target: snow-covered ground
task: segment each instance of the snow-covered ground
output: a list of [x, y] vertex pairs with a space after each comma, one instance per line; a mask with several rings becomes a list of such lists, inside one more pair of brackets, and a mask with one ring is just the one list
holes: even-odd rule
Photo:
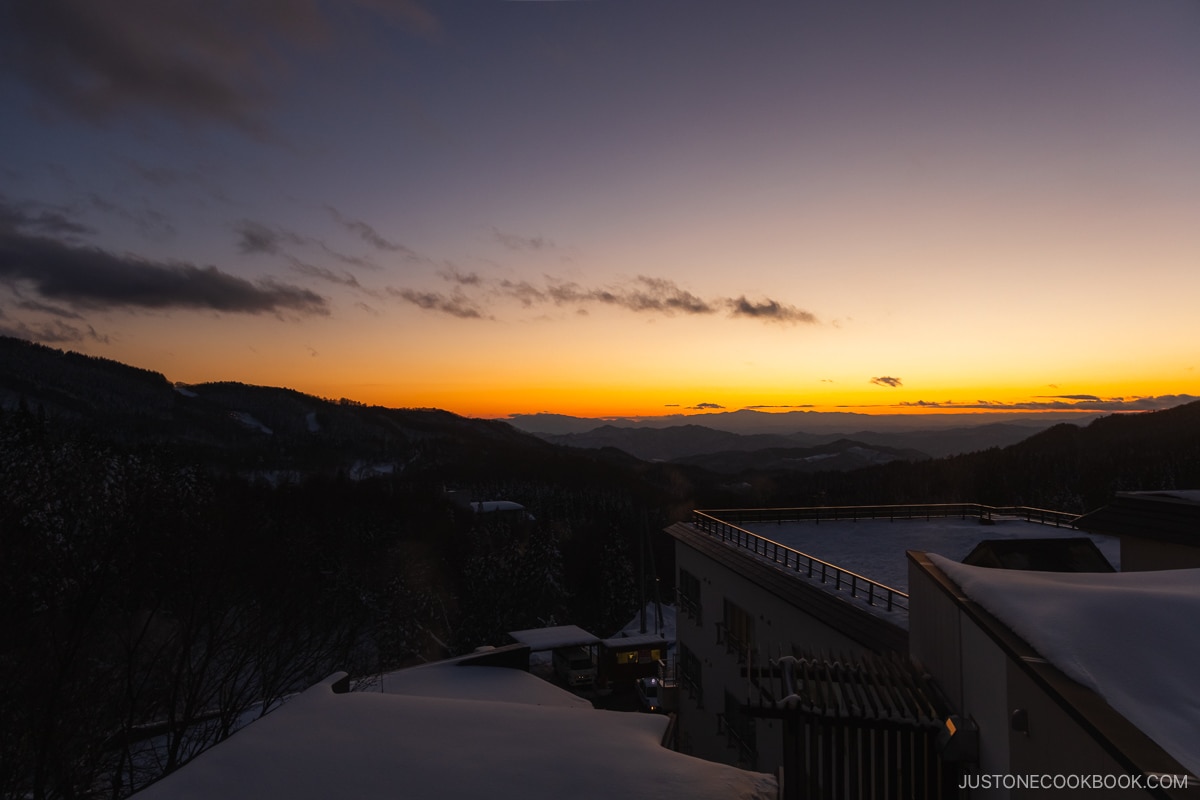
[[1200, 569], [1115, 573], [1059, 573], [1004, 570], [968, 566], [931, 553], [930, 560], [960, 586], [966, 595], [988, 610], [1068, 676], [1097, 692], [1112, 706], [1184, 765], [1194, 775], [1200, 775], [1200, 747], [1196, 747], [1200, 726], [1200, 697], [1196, 690], [1197, 667], [1200, 663], [1200, 638], [1193, 635], [1200, 616]]
[[229, 413], [231, 417], [246, 427], [263, 433], [269, 435], [273, 435], [272, 429], [266, 426], [252, 415], [247, 412], [239, 411], [234, 411]]
[[982, 525], [975, 519], [936, 518], [929, 520], [844, 520], [813, 522], [757, 522], [737, 523], [739, 527], [903, 592], [908, 592], [907, 560], [904, 552], [910, 549], [942, 554], [957, 561], [963, 558], [983, 539], [1086, 537], [1091, 539], [1114, 567], [1119, 568], [1119, 542], [1115, 537], [1089, 534], [1071, 529], [1035, 524], [1016, 519], [998, 519], [991, 525]]
[[662, 748], [660, 741], [668, 720], [663, 716], [595, 710], [574, 696], [520, 670], [440, 664], [384, 675], [383, 692], [332, 693], [331, 685], [338, 676], [324, 681], [138, 795], [149, 800], [272, 798], [486, 798], [494, 800], [635, 798], [674, 800], [678, 798], [767, 800], [777, 795], [774, 777], [705, 761]]

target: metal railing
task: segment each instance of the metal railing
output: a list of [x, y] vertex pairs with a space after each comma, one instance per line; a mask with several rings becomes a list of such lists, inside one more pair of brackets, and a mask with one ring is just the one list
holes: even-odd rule
[[753, 726], [740, 731], [733, 726], [725, 713], [718, 712], [716, 716], [718, 725], [718, 734], [726, 736], [726, 746], [731, 749], [736, 749], [738, 756], [738, 765], [744, 768], [753, 770], [757, 763], [757, 750]]
[[696, 528], [731, 544], [748, 550], [788, 569], [824, 584], [832, 583], [836, 590], [848, 590], [851, 597], [861, 599], [869, 605], [908, 613], [908, 597], [906, 593], [739, 527], [734, 523], [757, 522], [803, 522], [877, 520], [901, 521], [918, 519], [973, 518], [985, 521], [1000, 519], [1019, 519], [1030, 523], [1073, 528], [1080, 515], [1023, 506], [991, 506], [973, 503], [945, 504], [801, 507], [797, 508], [737, 509], [693, 510], [692, 523]]
[[719, 519], [705, 512], [694, 511], [692, 523], [697, 529], [714, 536], [729, 544], [746, 549], [787, 569], [823, 583], [832, 583], [837, 590], [848, 590], [853, 598], [861, 599], [869, 605], [884, 608], [888, 611], [908, 611], [908, 595], [900, 591], [815, 557], [793, 549]]
[[890, 521], [921, 519], [950, 518], [991, 520], [1002, 519], [1019, 519], [1030, 523], [1073, 528], [1080, 515], [1023, 506], [992, 506], [975, 503], [946, 503], [938, 504], [874, 505], [862, 506], [822, 506], [791, 508], [709, 509], [700, 513], [732, 523], [755, 522], [806, 522], [875, 520], [886, 519]]

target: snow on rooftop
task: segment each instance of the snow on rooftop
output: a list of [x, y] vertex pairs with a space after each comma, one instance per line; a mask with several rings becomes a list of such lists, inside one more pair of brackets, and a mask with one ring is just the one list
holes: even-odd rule
[[1196, 669], [1200, 662], [1200, 639], [1193, 634], [1200, 615], [1200, 569], [1114, 573], [1058, 573], [1017, 571], [968, 566], [931, 553], [929, 559], [961, 587], [965, 594], [993, 614], [1066, 675], [1092, 689], [1193, 773], [1200, 776], [1200, 753], [1195, 739], [1200, 727], [1200, 694], [1196, 689]]
[[486, 700], [535, 705], [592, 709], [592, 703], [547, 681], [521, 670], [498, 667], [449, 665], [436, 663], [387, 673], [382, 677], [380, 684], [384, 693], [472, 700]]
[[596, 644], [600, 641], [598, 637], [575, 625], [564, 625], [510, 632], [509, 635], [517, 642], [527, 645], [534, 651], [540, 651], [577, 646], [590, 646]]
[[639, 647], [647, 647], [669, 643], [663, 636], [650, 632], [644, 634], [624, 633], [602, 640], [602, 644], [611, 649], [619, 649]]
[[902, 592], [908, 592], [908, 573], [905, 552], [909, 549], [941, 553], [960, 561], [983, 539], [1086, 537], [1092, 540], [1111, 564], [1120, 568], [1120, 543], [1117, 537], [1086, 533], [1069, 528], [1057, 528], [1016, 519], [999, 519], [990, 525], [983, 525], [975, 518], [936, 518], [930, 519], [895, 520], [832, 520], [792, 522], [738, 522], [739, 527]]
[[[493, 800], [588, 799], [623, 797], [669, 800], [680, 798], [765, 800], [776, 797], [774, 777], [705, 761], [660, 747], [667, 718], [655, 715], [482, 700], [365, 692], [334, 694], [330, 686], [340, 675], [324, 681], [139, 794], [144, 800], [196, 800], [277, 797], [293, 799], [342, 797], [369, 800], [402, 797], [489, 798]], [[466, 673], [453, 679], [493, 680], [479, 667], [447, 667]]]
[[[647, 635], [654, 635], [673, 643], [677, 640], [676, 629], [676, 610], [674, 606], [666, 603], [661, 604], [662, 620], [663, 625], [659, 626], [656, 605], [653, 601], [648, 603], [645, 608], [645, 620]], [[616, 633], [612, 638], [641, 636], [641, 613], [639, 612]]]

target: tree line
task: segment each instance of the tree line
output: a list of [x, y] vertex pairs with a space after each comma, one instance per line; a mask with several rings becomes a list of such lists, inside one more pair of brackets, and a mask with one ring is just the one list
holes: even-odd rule
[[631, 567], [643, 502], [618, 485], [566, 487], [526, 479], [506, 487], [520, 500], [541, 500], [546, 510], [529, 523], [494, 522], [445, 499], [440, 483], [399, 475], [356, 481], [342, 475], [315, 475], [278, 485], [208, 468], [178, 445], [116, 443], [83, 429], [55, 425], [26, 410], [0, 413], [0, 618], [7, 635], [0, 640], [0, 719], [0, 797], [126, 797], [337, 669], [364, 676], [501, 642], [504, 632], [550, 622], [603, 626], [628, 619], [637, 603]]

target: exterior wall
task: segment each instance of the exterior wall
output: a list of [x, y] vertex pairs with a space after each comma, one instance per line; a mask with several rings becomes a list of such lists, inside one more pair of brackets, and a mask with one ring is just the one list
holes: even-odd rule
[[1200, 568], [1200, 547], [1130, 536], [1121, 536], [1121, 571], [1143, 571]]
[[950, 705], [955, 708], [963, 708], [962, 660], [962, 648], [959, 611], [954, 601], [941, 590], [927, 573], [910, 560], [909, 565], [909, 603], [910, 607], [909, 636], [911, 658], [936, 678]]
[[[974, 720], [979, 732], [979, 765], [968, 770], [972, 775], [1127, 775], [1135, 770], [1121, 764], [1084, 719], [1091, 715], [1094, 724], [1108, 726], [1116, 715], [1100, 697], [1063, 676], [1024, 643], [985, 614], [968, 610], [969, 602], [950, 581], [940, 582], [910, 559], [910, 654], [934, 677], [961, 718]], [[1152, 796], [1136, 790], [1051, 790], [1054, 797], [1127, 798]], [[1030, 798], [1048, 796], [1047, 789], [975, 789], [969, 791], [970, 798]], [[1029, 734], [1012, 730], [1011, 714], [1016, 708], [1026, 712]], [[1140, 748], [1145, 737], [1135, 731], [1130, 739], [1129, 723], [1122, 718], [1116, 722], [1127, 731], [1114, 733]], [[1081, 705], [1097, 706], [1109, 722], [1101, 721], [1095, 712], [1079, 713]], [[1048, 677], [1036, 681], [1031, 672], [1036, 670]]]
[[[1124, 775], [1130, 771], [1121, 765], [1088, 734], [1013, 661], [1009, 661], [1007, 670], [1008, 706], [1012, 709], [1024, 709], [1028, 716], [1028, 734], [1009, 730], [1010, 765], [1005, 771], [1018, 774], [1057, 775]], [[1057, 789], [1052, 791], [1054, 798], [1093, 798], [1100, 800], [1123, 798], [1150, 797], [1149, 793], [1128, 789], [1099, 789], [1079, 790]], [[1044, 797], [1049, 793], [1045, 790], [1019, 789], [1008, 794], [1012, 799]]]
[[[676, 569], [699, 578], [699, 608], [689, 614], [682, 597], [677, 618], [677, 636], [681, 655], [688, 650], [700, 660], [701, 693], [690, 692], [681, 679], [678, 723], [680, 750], [710, 760], [742, 766], [762, 772], [775, 773], [783, 759], [782, 721], [776, 720], [750, 720], [756, 752], [754, 759], [742, 759], [740, 749], [731, 742], [717, 715], [725, 713], [727, 692], [740, 703], [758, 699], [747, 677], [743, 674], [745, 655], [740, 648], [732, 650], [724, 631], [726, 598], [752, 617], [754, 630], [750, 661], [756, 666], [766, 666], [768, 660], [791, 652], [793, 646], [832, 654], [862, 652], [868, 649], [839, 630], [708, 557], [678, 541], [676, 545]], [[676, 669], [683, 669], [682, 659]]]

